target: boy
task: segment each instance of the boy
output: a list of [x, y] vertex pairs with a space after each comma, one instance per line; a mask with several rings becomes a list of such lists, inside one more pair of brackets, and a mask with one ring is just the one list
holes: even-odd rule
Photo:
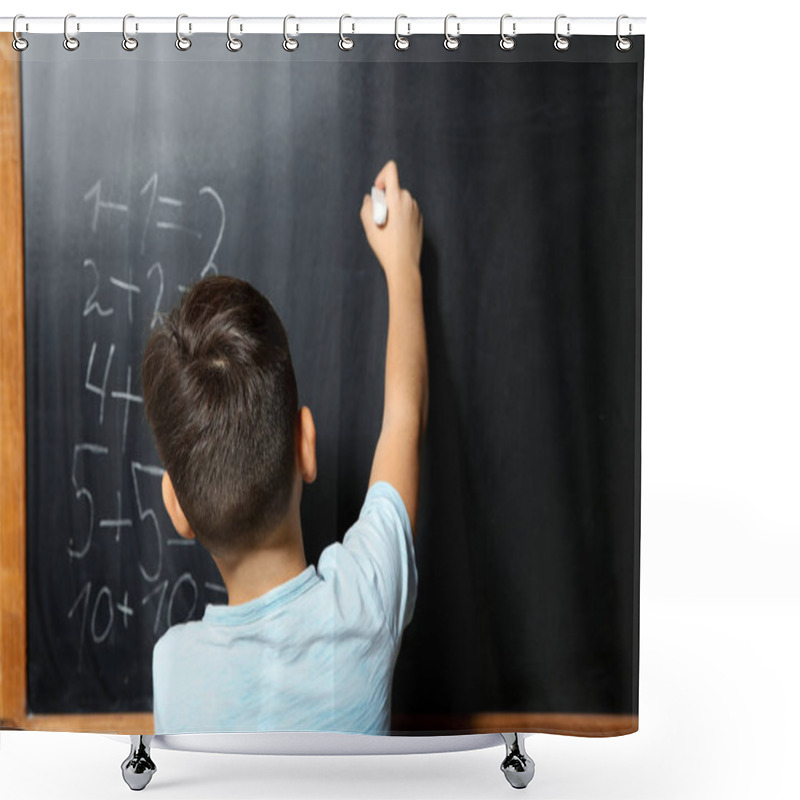
[[285, 330], [268, 301], [246, 282], [223, 276], [201, 280], [153, 332], [145, 348], [142, 367], [145, 408], [164, 467], [162, 494], [167, 511], [179, 535], [197, 539], [211, 554], [228, 589], [229, 605], [207, 605], [202, 620], [172, 626], [157, 643], [153, 655], [155, 733], [241, 732], [287, 730], [385, 734], [389, 732], [392, 675], [403, 632], [413, 614], [418, 584], [413, 540], [417, 514], [420, 450], [427, 417], [428, 395], [427, 357], [419, 264], [422, 244], [422, 220], [416, 200], [400, 186], [395, 162], [386, 163], [374, 183], [385, 191], [388, 219], [380, 229], [372, 220], [372, 198], [365, 194], [360, 214], [367, 238], [384, 271], [390, 298], [383, 420], [361, 516], [343, 538], [324, 549], [316, 566], [306, 564], [300, 521], [301, 486], [316, 477], [315, 428], [309, 408], [298, 408], [297, 391]]

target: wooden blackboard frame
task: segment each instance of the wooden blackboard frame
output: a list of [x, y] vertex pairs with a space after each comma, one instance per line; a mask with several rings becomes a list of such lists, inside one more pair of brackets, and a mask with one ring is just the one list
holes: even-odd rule
[[20, 66], [20, 55], [11, 46], [11, 33], [1, 33], [0, 38], [0, 213], [0, 388], [0, 728], [31, 730], [149, 734], [153, 732], [153, 714], [31, 715], [27, 710], [26, 661], [26, 512], [24, 270]]
[[[0, 198], [0, 326], [0, 534], [0, 728], [27, 730], [153, 734], [152, 713], [40, 715], [28, 714], [26, 676], [26, 517], [24, 255], [20, 56], [11, 46], [11, 34], [0, 33]], [[556, 714], [483, 713], [446, 716], [394, 714], [392, 721], [393, 732], [432, 735], [454, 732], [535, 732], [590, 736], [614, 736], [638, 731], [638, 715], [618, 714]]]

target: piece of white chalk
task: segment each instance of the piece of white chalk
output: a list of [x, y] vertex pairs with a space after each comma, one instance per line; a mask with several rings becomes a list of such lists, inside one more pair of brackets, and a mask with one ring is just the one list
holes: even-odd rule
[[387, 207], [386, 203], [385, 192], [377, 187], [373, 186], [371, 191], [371, 195], [373, 210], [373, 221], [379, 226], [385, 225], [387, 217]]

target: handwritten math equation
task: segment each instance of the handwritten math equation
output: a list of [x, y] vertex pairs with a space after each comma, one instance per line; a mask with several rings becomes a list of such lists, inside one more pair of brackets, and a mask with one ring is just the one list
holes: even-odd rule
[[[82, 417], [91, 421], [89, 441], [83, 432], [72, 444], [70, 456], [73, 502], [80, 505], [85, 527], [68, 533], [65, 551], [74, 569], [101, 549], [118, 548], [121, 560], [125, 537], [137, 537], [138, 564], [123, 563], [122, 579], [79, 580], [79, 590], [65, 616], [78, 640], [78, 671], [82, 668], [86, 648], [109, 646], [114, 630], [124, 633], [137, 615], [148, 614], [148, 628], [156, 638], [171, 626], [193, 618], [201, 600], [224, 601], [225, 586], [194, 574], [181, 559], [180, 550], [195, 547], [195, 540], [180, 538], [160, 514], [162, 465], [143, 462], [131, 442], [129, 426], [144, 427], [143, 397], [136, 391], [139, 369], [127, 343], [144, 331], [145, 336], [187, 289], [190, 282], [220, 272], [215, 260], [225, 233], [226, 213], [222, 198], [214, 188], [205, 184], [189, 195], [173, 196], [155, 172], [138, 188], [121, 197], [102, 177], [75, 199], [84, 205], [85, 250], [76, 261], [76, 279], [81, 287], [81, 349]], [[192, 254], [189, 280], [181, 284], [179, 277], [188, 273], [186, 264], [169, 263], [177, 250]], [[106, 485], [108, 476], [123, 476], [111, 494]], [[120, 240], [126, 244], [126, 255], [118, 254]], [[206, 224], [197, 222], [201, 210]]]

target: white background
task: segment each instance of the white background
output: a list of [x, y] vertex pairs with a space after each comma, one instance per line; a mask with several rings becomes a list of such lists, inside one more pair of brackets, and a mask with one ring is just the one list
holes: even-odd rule
[[[2, 14], [108, 16], [245, 15], [295, 16], [498, 15], [647, 16], [644, 102], [642, 494], [640, 732], [612, 740], [533, 735], [527, 742], [538, 771], [526, 794], [540, 798], [797, 798], [800, 779], [792, 767], [800, 742], [795, 726], [800, 710], [797, 669], [800, 598], [796, 577], [800, 560], [798, 481], [800, 385], [798, 373], [800, 263], [797, 254], [798, 207], [797, 48], [792, 32], [800, 20], [797, 4], [759, 3], [744, 17], [738, 4], [673, 2], [522, 4], [501, 7], [486, 1], [389, 3], [384, 0], [349, 0], [345, 5], [293, 0], [289, 5], [238, 0], [235, 7], [205, 0], [177, 4], [171, 0], [141, 0], [135, 5], [85, 0], [81, 4], [20, 0], [20, 8], [5, 7]], [[204, 755], [153, 751], [159, 769], [146, 795], [164, 798], [462, 798], [510, 797], [512, 792], [499, 770], [502, 746], [484, 751], [416, 756], [297, 757]], [[3, 732], [0, 750], [1, 798], [102, 798], [130, 796], [118, 770], [128, 748], [103, 736]]]

